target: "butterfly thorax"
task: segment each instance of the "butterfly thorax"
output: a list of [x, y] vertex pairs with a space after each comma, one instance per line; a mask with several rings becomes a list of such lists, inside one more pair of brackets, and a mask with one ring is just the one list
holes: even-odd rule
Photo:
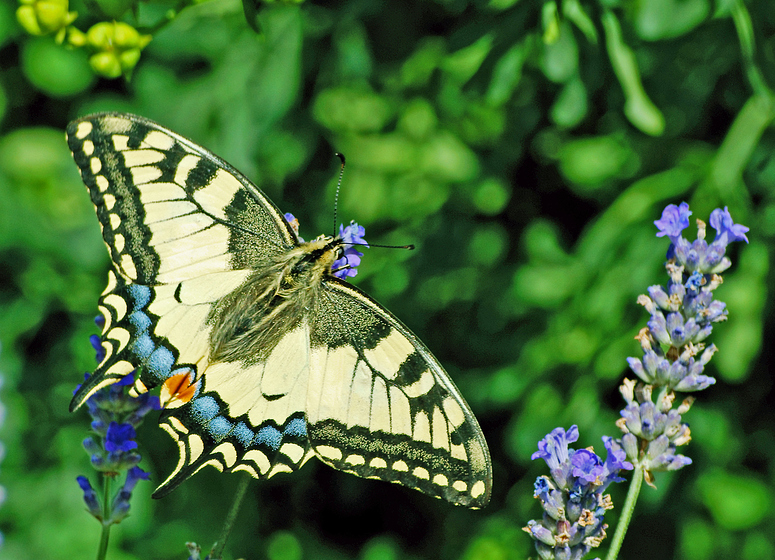
[[310, 312], [316, 308], [323, 278], [327, 276], [332, 277], [331, 267], [342, 251], [342, 239], [322, 236], [310, 242], [301, 243], [291, 250], [282, 253], [271, 259], [256, 264], [254, 270], [238, 288], [217, 302], [208, 315], [207, 323], [211, 325], [209, 361], [214, 362], [240, 362], [251, 364], [265, 360], [283, 336], [292, 330], [303, 327]]

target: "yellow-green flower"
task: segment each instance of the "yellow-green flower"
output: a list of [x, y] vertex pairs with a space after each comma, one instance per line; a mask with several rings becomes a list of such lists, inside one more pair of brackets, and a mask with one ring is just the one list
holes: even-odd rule
[[93, 25], [86, 33], [86, 44], [96, 52], [90, 57], [90, 64], [95, 73], [111, 78], [116, 78], [122, 75], [129, 75], [139, 60], [141, 51], [153, 38], [149, 35], [142, 35], [133, 27], [122, 22], [104, 22]]
[[56, 40], [61, 43], [65, 36], [67, 26], [71, 24], [77, 17], [77, 12], [69, 12], [69, 0], [20, 0], [21, 4], [17, 10], [16, 15], [18, 21], [25, 30], [32, 35], [41, 36], [56, 33]]

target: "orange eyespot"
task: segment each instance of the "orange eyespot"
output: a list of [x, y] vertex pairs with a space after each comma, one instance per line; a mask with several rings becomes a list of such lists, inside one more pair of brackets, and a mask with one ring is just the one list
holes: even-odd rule
[[190, 368], [170, 377], [162, 384], [159, 398], [163, 408], [176, 408], [190, 401], [196, 394], [199, 388], [199, 382], [194, 379], [194, 373]]

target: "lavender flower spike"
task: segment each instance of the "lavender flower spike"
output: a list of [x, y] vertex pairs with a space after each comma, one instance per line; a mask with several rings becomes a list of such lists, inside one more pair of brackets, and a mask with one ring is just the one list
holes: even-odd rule
[[677, 453], [677, 448], [691, 441], [691, 433], [687, 424], [682, 422], [682, 415], [690, 409], [692, 399], [686, 398], [677, 409], [672, 408], [677, 392], [698, 392], [714, 384], [717, 380], [705, 374], [705, 368], [717, 349], [714, 344], [706, 345], [714, 325], [727, 319], [728, 312], [724, 303], [713, 299], [715, 289], [722, 284], [721, 273], [732, 265], [725, 253], [728, 245], [736, 241], [748, 241], [746, 235], [750, 228], [734, 223], [728, 208], [712, 210], [709, 221], [717, 235], [711, 244], [706, 243], [706, 224], [699, 219], [697, 239], [691, 242], [682, 236], [691, 214], [688, 204], [682, 202], [680, 206], [667, 205], [660, 220], [654, 222], [658, 229], [657, 237], [668, 236], [671, 242], [667, 255], [666, 269], [668, 276], [667, 286], [650, 286], [647, 295], [641, 295], [638, 299], [650, 315], [647, 325], [638, 335], [643, 353], [642, 358], [627, 357], [627, 362], [641, 382], [625, 380], [620, 389], [627, 403], [617, 424], [624, 434], [620, 440], [612, 442], [625, 451], [627, 459], [645, 470], [645, 481], [653, 486], [653, 472], [675, 470], [690, 464], [691, 460]]
[[[130, 373], [118, 382], [97, 391], [86, 401], [87, 408], [92, 419], [91, 423], [92, 435], [84, 440], [83, 445], [91, 457], [91, 465], [101, 473], [103, 481], [116, 479], [122, 472], [127, 472], [125, 485], [114, 495], [106, 498], [111, 505], [108, 511], [104, 511], [105, 496], [98, 497], [90, 481], [84, 476], [76, 477], [89, 513], [100, 521], [105, 532], [110, 525], [123, 521], [129, 511], [129, 501], [132, 491], [139, 480], [147, 480], [150, 476], [137, 466], [142, 458], [137, 451], [136, 430], [148, 412], [161, 409], [158, 397], [144, 394], [134, 398], [128, 394], [134, 383], [134, 374]], [[104, 352], [99, 337], [93, 335], [90, 339], [98, 362], [104, 358]], [[102, 487], [103, 491], [111, 487], [106, 482]], [[96, 320], [98, 326], [102, 322], [100, 318]]]
[[604, 512], [613, 507], [610, 498], [601, 494], [611, 482], [618, 482], [624, 480], [617, 475], [621, 469], [633, 469], [633, 465], [624, 460], [624, 451], [611, 438], [603, 439], [609, 454], [604, 462], [592, 449], [574, 450], [567, 445], [578, 440], [578, 428], [574, 425], [567, 432], [561, 427], [554, 430], [538, 443], [539, 450], [532, 455], [532, 459], [545, 459], [553, 477], [541, 476], [536, 479], [534, 496], [540, 500], [544, 511], [543, 519], [529, 521], [523, 529], [533, 537], [539, 557], [543, 559], [581, 559], [593, 548], [599, 546], [605, 537]]

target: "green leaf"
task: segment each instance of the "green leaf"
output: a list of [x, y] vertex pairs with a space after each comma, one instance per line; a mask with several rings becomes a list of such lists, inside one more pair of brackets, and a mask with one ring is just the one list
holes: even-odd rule
[[567, 81], [551, 108], [550, 113], [553, 122], [561, 128], [572, 128], [579, 124], [587, 114], [588, 109], [587, 96], [587, 91], [580, 77], [577, 75], [568, 81]]
[[444, 59], [445, 53], [445, 43], [440, 37], [426, 37], [420, 42], [418, 47], [403, 63], [400, 70], [400, 82], [403, 87], [419, 87], [424, 85], [429, 81], [432, 74], [441, 64]]
[[442, 67], [449, 76], [456, 82], [460, 84], [466, 83], [480, 68], [483, 62], [492, 49], [493, 41], [493, 36], [490, 34], [486, 34], [470, 45], [460, 49], [446, 57], [442, 65]]
[[710, 11], [710, 2], [706, 0], [651, 0], [634, 4], [636, 9], [633, 19], [634, 29], [643, 40], [654, 41], [669, 39], [685, 35], [697, 27], [707, 18]]
[[303, 553], [301, 546], [297, 537], [292, 533], [288, 531], [277, 531], [270, 537], [267, 549], [267, 557], [271, 560], [301, 560]]
[[501, 105], [509, 99], [519, 84], [522, 74], [522, 69], [527, 57], [528, 46], [526, 46], [527, 40], [526, 41], [515, 45], [505, 52], [496, 63], [493, 71], [491, 81], [486, 95], [488, 103], [496, 106]]
[[599, 136], [573, 140], [565, 143], [559, 152], [559, 162], [562, 173], [570, 180], [578, 185], [585, 186], [585, 192], [593, 191], [602, 186], [607, 181], [619, 175], [628, 163], [636, 157], [631, 148], [621, 140], [612, 136]]
[[391, 107], [383, 97], [363, 87], [338, 87], [324, 90], [319, 94], [314, 103], [313, 111], [317, 121], [330, 130], [340, 132], [375, 132], [381, 130], [393, 115], [393, 111]]
[[624, 92], [626, 98], [624, 110], [625, 114], [632, 124], [649, 135], [658, 136], [664, 132], [665, 122], [664, 116], [649, 98], [644, 89], [641, 80], [637, 62], [633, 51], [624, 43], [618, 19], [612, 12], [606, 11], [603, 16], [602, 21], [606, 37], [606, 44], [611, 64]]
[[475, 188], [472, 194], [472, 200], [477, 210], [482, 213], [488, 215], [496, 215], [501, 213], [511, 197], [511, 188], [502, 181], [494, 178], [487, 178], [480, 182]]
[[548, 45], [554, 43], [559, 39], [560, 31], [560, 21], [556, 2], [551, 0], [544, 3], [542, 7], [542, 26], [544, 30], [543, 35], [543, 42]]
[[578, 0], [563, 0], [562, 5], [562, 10], [563, 16], [573, 23], [578, 29], [582, 31], [590, 43], [597, 44], [598, 40], [598, 35], [594, 23], [582, 6]]
[[496, 265], [503, 257], [508, 249], [508, 237], [504, 229], [500, 225], [494, 224], [485, 228], [480, 228], [476, 230], [469, 240], [468, 249], [468, 259], [479, 265], [488, 267]]
[[551, 43], [544, 44], [542, 55], [540, 61], [541, 69], [548, 80], [557, 83], [564, 83], [570, 79], [578, 73], [578, 66], [579, 58], [578, 45], [571, 28], [566, 22], [560, 25], [560, 32], [556, 40]]

